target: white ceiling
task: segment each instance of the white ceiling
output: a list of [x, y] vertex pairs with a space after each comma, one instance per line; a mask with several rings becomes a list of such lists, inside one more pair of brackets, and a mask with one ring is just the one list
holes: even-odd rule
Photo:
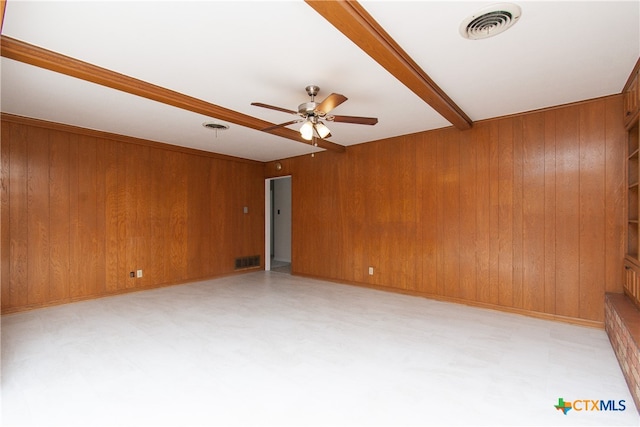
[[[304, 89], [309, 83], [320, 86], [319, 101], [334, 91], [350, 98], [332, 112], [336, 114], [379, 117], [379, 124], [371, 126], [329, 122], [334, 142], [346, 146], [394, 136], [445, 127], [450, 124], [303, 1], [69, 1], [7, 1], [2, 34], [273, 123], [289, 122], [297, 116], [249, 105], [260, 102], [294, 110], [309, 99]], [[493, 38], [472, 41], [461, 38], [458, 28], [463, 19], [494, 1], [360, 1], [363, 6], [394, 39], [473, 121], [620, 93], [640, 54], [640, 1], [515, 1], [522, 8], [522, 17], [513, 28]], [[230, 123], [230, 129], [216, 133], [200, 125], [214, 119], [8, 59], [1, 58], [1, 110], [5, 112], [256, 160], [267, 161], [311, 153], [318, 150], [308, 145]]]

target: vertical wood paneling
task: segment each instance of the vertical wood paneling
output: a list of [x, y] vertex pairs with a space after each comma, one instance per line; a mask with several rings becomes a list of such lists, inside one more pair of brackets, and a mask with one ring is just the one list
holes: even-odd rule
[[[349, 218], [349, 199], [352, 194], [350, 190], [351, 183], [350, 178], [349, 169], [341, 166], [338, 160], [344, 161], [342, 154], [336, 156], [329, 153], [325, 153], [330, 156], [336, 159], [330, 163], [333, 165], [330, 175], [334, 177], [335, 184], [330, 187], [336, 189], [333, 199], [335, 199], [335, 215], [329, 220], [334, 222], [333, 227], [329, 227], [337, 233], [336, 240], [336, 253], [350, 253], [352, 246], [352, 242]], [[353, 265], [350, 257], [336, 257], [335, 262], [329, 264], [335, 266], [330, 271], [331, 277], [338, 279], [349, 276], [349, 280], [353, 280]]]
[[[339, 167], [338, 161], [331, 161], [328, 169], [325, 173], [325, 176], [328, 181], [328, 185], [324, 186], [323, 198], [330, 207], [330, 209], [320, 211], [324, 212], [322, 222], [327, 229], [330, 230], [329, 238], [327, 242], [327, 249], [332, 246], [336, 253], [344, 253], [345, 249], [345, 236], [349, 235], [345, 228], [345, 221], [346, 205], [344, 202], [345, 193], [341, 190], [341, 185], [350, 183], [346, 179], [344, 172], [345, 168]], [[343, 257], [336, 257], [326, 264], [325, 270], [329, 277], [334, 278], [339, 278], [343, 277], [345, 269]], [[329, 152], [328, 155], [334, 157]]]
[[[620, 135], [623, 130], [618, 120], [610, 127], [604, 118], [619, 113], [619, 105], [608, 100], [596, 101], [480, 123], [466, 133], [448, 129], [379, 141], [350, 148], [347, 155], [324, 167], [310, 168], [307, 159], [291, 159], [290, 165], [295, 179], [304, 184], [294, 190], [294, 199], [306, 200], [298, 205], [300, 218], [294, 241], [294, 262], [318, 242], [328, 256], [327, 242], [339, 238], [325, 230], [326, 219], [316, 222], [307, 219], [319, 216], [311, 210], [324, 209], [320, 204], [308, 203], [312, 192], [322, 192], [309, 182], [315, 178], [329, 187], [327, 191], [349, 199], [345, 243], [338, 269], [325, 268], [332, 278], [397, 288], [532, 311], [599, 321], [598, 306], [606, 286], [621, 273], [613, 266], [621, 257], [620, 235], [622, 211], [607, 206], [620, 202], [620, 196], [609, 196], [609, 189], [622, 188], [620, 172], [606, 174], [605, 162], [620, 162], [621, 152], [607, 152], [608, 135]], [[301, 264], [297, 274], [327, 275], [318, 263]], [[403, 182], [416, 182], [415, 202], [406, 203]], [[335, 177], [345, 168], [350, 183], [338, 185], [323, 173], [323, 168]], [[399, 260], [403, 257], [411, 258], [413, 250], [419, 252], [417, 272]], [[372, 263], [380, 264], [375, 277], [366, 276], [366, 267]], [[327, 201], [326, 213], [340, 215], [335, 201]], [[408, 211], [397, 217], [404, 205], [413, 207], [417, 213], [414, 218]], [[616, 250], [601, 253], [609, 240]], [[588, 251], [587, 246], [600, 241], [598, 251]], [[595, 263], [583, 272], [586, 260]], [[580, 121], [581, 110], [591, 111]], [[342, 277], [335, 277], [335, 271], [342, 271]], [[405, 174], [413, 169], [414, 178]], [[411, 241], [414, 229], [417, 242]]]
[[27, 195], [27, 148], [28, 144], [27, 134], [28, 128], [10, 124], [11, 128], [10, 155], [9, 186], [10, 190], [9, 199], [9, 231], [10, 235], [9, 244], [10, 272], [9, 283], [10, 307], [16, 307], [28, 306], [28, 223], [26, 219], [28, 210]]
[[513, 258], [512, 271], [513, 269], [512, 284], [513, 307], [519, 308], [523, 308], [523, 270], [524, 266], [523, 251], [524, 240], [523, 231], [523, 193], [524, 185], [523, 178], [524, 160], [523, 149], [523, 116], [518, 116], [513, 119], [513, 200], [513, 221], [512, 225], [513, 229]]
[[[226, 234], [226, 230], [230, 228], [230, 224], [226, 217], [226, 209], [228, 209], [224, 202], [227, 200], [225, 189], [229, 188], [228, 182], [230, 177], [228, 170], [214, 161], [210, 163], [210, 189], [212, 200], [211, 204], [212, 208], [209, 217], [209, 221], [211, 225], [211, 234], [210, 245], [212, 256], [210, 263], [214, 271], [224, 270], [225, 266], [229, 260], [224, 256], [228, 238], [231, 237]], [[165, 251], [164, 257], [168, 262], [170, 255], [169, 251]], [[170, 223], [170, 216], [163, 217], [163, 222]], [[165, 157], [164, 161], [165, 165], [169, 160]], [[166, 235], [166, 240], [170, 239], [170, 235]]]
[[[418, 283], [422, 282], [422, 271], [419, 264], [420, 260], [419, 251], [420, 246], [419, 242], [416, 238], [418, 235], [418, 227], [417, 223], [418, 219], [417, 210], [418, 203], [415, 197], [416, 193], [416, 166], [415, 147], [417, 142], [414, 136], [413, 138], [406, 137], [407, 143], [403, 148], [402, 156], [395, 159], [396, 165], [402, 170], [403, 206], [403, 221], [407, 226], [404, 231], [405, 243], [403, 253], [403, 257], [407, 273], [404, 277], [404, 288], [414, 290], [418, 287]], [[403, 159], [409, 158], [408, 162]]]
[[374, 192], [378, 194], [376, 207], [378, 226], [380, 233], [376, 242], [377, 262], [381, 267], [382, 271], [374, 276], [376, 283], [383, 284], [390, 284], [401, 289], [407, 289], [414, 286], [416, 271], [416, 258], [415, 237], [416, 233], [415, 216], [415, 158], [413, 154], [413, 144], [411, 140], [399, 139], [387, 144], [379, 144], [379, 151], [378, 155], [386, 159], [376, 181]]
[[444, 243], [443, 248], [444, 268], [443, 275], [445, 296], [460, 297], [460, 141], [459, 136], [456, 132], [450, 131], [445, 134], [444, 143], [444, 162], [443, 167], [444, 183], [444, 195], [443, 199], [444, 207]]
[[[379, 141], [349, 150], [353, 158], [343, 162], [340, 158], [330, 166], [311, 170], [305, 161], [292, 159], [293, 176], [303, 182], [311, 176], [331, 188], [339, 189], [327, 174], [338, 175], [341, 168], [348, 168], [351, 178], [350, 209], [358, 213], [348, 216], [351, 253], [343, 252], [352, 263], [343, 263], [344, 267], [314, 264], [313, 273], [303, 267], [298, 272], [322, 276], [343, 269], [340, 279], [393, 287], [418, 291], [532, 311], [596, 320], [595, 311], [581, 310], [580, 296], [601, 306], [602, 289], [587, 283], [580, 270], [584, 260], [602, 256], [581, 250], [582, 233], [595, 227], [604, 230], [608, 225], [594, 214], [587, 218], [579, 212], [587, 207], [605, 215], [604, 195], [596, 207], [592, 194], [606, 194], [605, 186], [620, 186], [620, 175], [614, 175], [605, 185], [604, 174], [600, 186], [587, 178], [604, 172], [606, 158], [601, 150], [605, 147], [605, 102], [598, 100], [587, 104], [599, 112], [588, 119], [591, 138], [600, 142], [600, 149], [590, 140], [581, 140], [580, 113], [584, 106], [577, 105], [511, 117], [478, 124], [471, 131], [461, 132], [449, 129]], [[405, 171], [413, 171], [416, 186], [415, 221], [408, 211], [399, 216], [408, 193], [404, 192], [411, 180]], [[419, 250], [418, 262], [421, 267], [417, 274], [399, 260], [410, 255]], [[372, 263], [380, 263], [380, 275], [372, 278], [361, 273]], [[305, 231], [326, 248], [325, 239], [307, 227]], [[306, 198], [312, 186], [303, 187], [293, 196]], [[296, 240], [299, 254], [305, 253], [305, 239]], [[596, 159], [585, 168], [584, 152]], [[328, 211], [336, 212], [336, 208], [327, 200]], [[311, 215], [310, 211], [301, 206], [301, 215]], [[580, 286], [586, 286], [593, 294], [581, 292]], [[621, 211], [610, 213], [620, 221]], [[411, 237], [413, 229], [419, 237], [417, 242]], [[604, 284], [607, 279], [601, 275], [596, 280]], [[355, 209], [362, 199], [365, 209]], [[361, 276], [353, 275], [352, 269], [360, 271]], [[409, 152], [402, 148], [416, 144]], [[421, 283], [411, 284], [410, 276]], [[355, 249], [363, 241], [363, 251]], [[620, 244], [620, 234], [613, 240]]]
[[605, 286], [605, 187], [605, 159], [604, 104], [600, 102], [586, 104], [580, 107], [580, 180], [579, 211], [580, 233], [580, 287], [579, 291], [580, 299], [580, 317], [602, 321], [604, 317], [604, 301], [603, 297]]
[[78, 230], [79, 252], [80, 259], [78, 271], [80, 280], [84, 282], [80, 296], [99, 295], [97, 266], [98, 262], [97, 244], [97, 152], [95, 140], [89, 137], [81, 136], [78, 142]]
[[572, 317], [579, 317], [579, 301], [580, 275], [579, 271], [580, 227], [579, 221], [580, 215], [580, 173], [579, 114], [579, 108], [575, 106], [556, 110], [556, 290], [555, 294], [556, 302], [556, 314]]
[[[354, 167], [350, 168], [351, 188], [349, 201], [351, 232], [353, 237], [350, 241], [352, 250], [352, 257], [353, 280], [364, 283], [369, 280], [367, 271], [368, 265], [367, 260], [368, 254], [366, 246], [367, 234], [365, 218], [366, 218], [366, 207], [365, 202], [366, 198], [365, 187], [367, 179], [368, 150], [364, 150], [360, 147], [352, 152], [348, 152], [348, 160], [353, 161]], [[293, 178], [293, 188], [299, 191], [293, 193], [295, 201], [297, 199], [296, 195], [303, 191], [302, 187], [295, 184], [300, 182], [301, 174], [296, 174]], [[299, 230], [292, 241], [297, 242], [304, 234], [305, 230]], [[293, 213], [294, 217], [298, 217], [304, 214], [304, 207], [301, 205], [299, 210]], [[295, 266], [297, 258], [292, 260]]]
[[171, 181], [166, 184], [176, 188], [171, 205], [171, 215], [169, 219], [169, 229], [173, 232], [169, 238], [170, 246], [170, 250], [169, 254], [171, 258], [170, 264], [172, 264], [171, 271], [175, 273], [173, 280], [183, 280], [187, 275], [187, 271], [189, 263], [188, 254], [189, 236], [187, 233], [187, 221], [189, 220], [188, 201], [187, 175], [182, 172], [189, 167], [187, 160], [183, 154], [175, 155], [171, 154], [172, 173]]
[[245, 183], [245, 198], [250, 209], [250, 213], [245, 219], [245, 229], [249, 232], [243, 231], [248, 238], [248, 245], [245, 249], [247, 255], [259, 255], [261, 260], [261, 268], [264, 268], [264, 259], [265, 255], [264, 250], [265, 223], [264, 216], [265, 197], [264, 192], [264, 169], [262, 165], [251, 165], [247, 163], [237, 163], [243, 166], [242, 172]]
[[[258, 234], [258, 238], [260, 243], [259, 247], [263, 247], [264, 235], [264, 227], [254, 226], [253, 219], [257, 215], [261, 215], [264, 210], [264, 198], [259, 199], [251, 195], [255, 187], [255, 183], [263, 177], [263, 175], [255, 175], [253, 179], [249, 178], [246, 185], [239, 184], [243, 190], [241, 199], [239, 201], [239, 207], [238, 211], [242, 221], [242, 232], [237, 234], [244, 236], [242, 252], [248, 255], [253, 254], [259, 254], [261, 251], [253, 251], [255, 244], [255, 235]], [[242, 171], [242, 176], [251, 176], [246, 164], [240, 164]], [[244, 214], [242, 210], [244, 206], [248, 207], [248, 214]]]
[[[129, 205], [129, 181], [127, 175], [127, 158], [129, 154], [127, 150], [127, 144], [117, 142], [116, 145], [118, 168], [116, 173], [117, 187], [116, 203], [117, 205], [117, 236], [116, 240], [117, 244], [117, 275], [118, 279], [117, 286], [118, 291], [128, 288], [132, 282], [129, 276], [130, 266], [127, 261], [127, 253], [129, 245], [127, 233], [129, 227], [128, 220], [130, 210]], [[170, 187], [167, 187], [167, 191], [170, 192]]]
[[302, 248], [293, 258], [298, 263], [298, 267], [314, 275], [331, 274], [327, 265], [333, 262], [333, 257], [329, 260], [316, 256], [320, 253], [331, 253], [330, 246], [331, 239], [329, 235], [331, 228], [327, 222], [333, 210], [330, 194], [335, 191], [330, 174], [326, 173], [332, 166], [327, 164], [327, 169], [320, 167], [323, 163], [319, 156], [314, 158], [308, 157], [303, 161], [304, 166], [310, 173], [300, 177], [295, 185], [308, 190], [305, 198], [295, 205], [293, 215], [302, 208], [306, 212], [300, 219], [299, 226], [294, 230], [296, 234], [304, 233], [305, 229], [316, 227], [327, 230], [316, 239], [313, 245]]
[[523, 309], [544, 312], [544, 286], [545, 234], [540, 231], [545, 229], [544, 217], [545, 197], [545, 140], [544, 113], [538, 113], [525, 116], [523, 120], [523, 179], [522, 202], [523, 229], [522, 233], [523, 249], [522, 255], [523, 259], [523, 276], [522, 287]]
[[422, 279], [417, 284], [417, 290], [431, 294], [438, 294], [437, 278], [439, 259], [438, 243], [439, 239], [438, 214], [439, 209], [438, 200], [439, 178], [438, 145], [438, 141], [426, 141], [424, 135], [421, 135], [416, 145], [416, 181], [418, 204], [418, 215], [417, 219], [420, 230], [422, 265]]
[[[459, 294], [461, 298], [473, 300], [476, 298], [477, 278], [477, 243], [478, 239], [477, 214], [476, 208], [480, 204], [477, 195], [476, 157], [477, 139], [473, 138], [471, 133], [465, 132], [461, 134], [459, 150], [459, 221], [459, 264], [460, 274]], [[472, 135], [477, 135], [477, 132]]]
[[[164, 213], [166, 209], [162, 202], [164, 189], [162, 185], [163, 181], [164, 168], [162, 151], [157, 149], [151, 149], [149, 155], [149, 179], [146, 186], [147, 198], [146, 198], [149, 209], [149, 226], [148, 249], [147, 254], [149, 261], [143, 266], [144, 276], [148, 284], [166, 283], [166, 266], [164, 262], [156, 262], [156, 260], [160, 260], [164, 261], [165, 254], [164, 249], [166, 245], [166, 223]], [[205, 184], [205, 188], [210, 188], [209, 175], [207, 170]], [[203, 221], [210, 224], [210, 213], [206, 212]], [[203, 238], [210, 238], [208, 234]], [[206, 264], [210, 266], [211, 262]]]
[[499, 304], [508, 307], [513, 306], [513, 207], [514, 188], [513, 163], [514, 152], [513, 143], [513, 124], [511, 120], [499, 121], [498, 142], [500, 155], [499, 162], [499, 217], [498, 221], [499, 225], [499, 272]]
[[[232, 200], [232, 209], [229, 210], [228, 215], [232, 220], [234, 227], [231, 232], [233, 235], [241, 237], [235, 239], [235, 252], [245, 254], [249, 247], [250, 237], [244, 232], [250, 232], [248, 224], [250, 216], [253, 211], [246, 196], [246, 188], [242, 184], [240, 177], [243, 173], [239, 173], [236, 175], [232, 175], [234, 184], [233, 185], [237, 190], [231, 194]], [[249, 214], [244, 214], [243, 209], [245, 206], [249, 208], [251, 213]], [[237, 165], [238, 172], [243, 169], [242, 165]], [[242, 229], [242, 233], [238, 232]]]
[[544, 312], [552, 314], [556, 313], [556, 300], [555, 296], [556, 286], [556, 183], [556, 116], [555, 111], [549, 111], [545, 113], [544, 154], [545, 158], [544, 171], [544, 246]]
[[123, 164], [123, 202], [121, 206], [123, 213], [122, 245], [121, 249], [123, 256], [123, 271], [122, 276], [126, 278], [124, 282], [124, 287], [129, 289], [137, 287], [137, 279], [129, 277], [130, 272], [136, 272], [137, 268], [137, 256], [140, 231], [137, 218], [138, 214], [138, 173], [137, 160], [141, 152], [141, 147], [137, 146], [130, 147], [127, 145], [121, 144], [122, 153], [121, 160]]
[[118, 245], [119, 221], [121, 218], [119, 214], [118, 196], [119, 192], [118, 177], [118, 143], [112, 141], [104, 140], [105, 184], [105, 261], [105, 286], [106, 292], [116, 292], [119, 288], [118, 251]]
[[226, 197], [229, 202], [226, 207], [225, 218], [225, 225], [230, 226], [226, 232], [231, 240], [235, 253], [243, 253], [245, 245], [246, 236], [240, 236], [243, 238], [235, 238], [237, 230], [243, 229], [245, 218], [243, 211], [244, 206], [246, 206], [243, 193], [243, 189], [238, 176], [231, 174], [231, 188], [235, 188], [235, 191], [229, 191]]
[[107, 291], [106, 281], [107, 277], [106, 254], [106, 249], [107, 213], [106, 209], [107, 189], [107, 169], [108, 163], [106, 141], [102, 139], [96, 139], [96, 229], [94, 242], [96, 254], [96, 283], [94, 289], [97, 294], [103, 294]]
[[[416, 174], [415, 143], [414, 138], [405, 137], [402, 141], [390, 155], [392, 162], [388, 177], [396, 182], [396, 197], [392, 201], [392, 206], [398, 206], [392, 212], [393, 234], [399, 236], [394, 247], [395, 255], [391, 259], [395, 256], [395, 260], [392, 264], [390, 282], [397, 278], [397, 286], [402, 289], [415, 289], [417, 269], [417, 242], [415, 237], [417, 232], [416, 218], [415, 179]], [[390, 171], [397, 171], [393, 175]], [[393, 240], [393, 235], [389, 236]]]
[[70, 298], [78, 298], [86, 294], [86, 288], [87, 284], [81, 275], [81, 265], [84, 261], [81, 245], [81, 236], [79, 212], [79, 136], [75, 134], [70, 134], [69, 137], [69, 256], [70, 260], [69, 277], [69, 294]]
[[622, 260], [619, 254], [625, 252], [623, 226], [625, 204], [620, 202], [626, 197], [624, 172], [625, 174], [625, 147], [627, 135], [621, 124], [623, 120], [620, 112], [622, 100], [619, 96], [606, 99], [605, 118], [605, 137], [606, 141], [605, 150], [605, 263], [605, 274], [606, 292], [612, 292], [621, 293], [624, 281]]
[[[492, 213], [491, 204], [493, 195], [491, 189], [492, 184], [491, 167], [491, 139], [490, 126], [482, 125], [477, 128], [472, 142], [475, 147], [476, 173], [473, 184], [476, 189], [476, 206], [472, 207], [475, 211], [477, 232], [476, 233], [476, 259], [477, 293], [476, 297], [478, 301], [498, 303], [494, 298], [493, 290], [498, 288], [492, 286], [490, 273], [491, 263], [491, 219]], [[497, 207], [497, 192], [495, 201]]]
[[436, 202], [437, 207], [436, 216], [437, 239], [435, 243], [436, 248], [434, 249], [437, 253], [436, 277], [437, 281], [437, 295], [444, 295], [446, 287], [445, 278], [445, 254], [444, 245], [446, 237], [445, 232], [445, 193], [446, 189], [445, 180], [445, 175], [443, 172], [445, 169], [445, 146], [448, 142], [445, 136], [446, 132], [437, 132], [433, 139], [436, 145], [436, 160], [438, 167], [437, 175], [435, 184]]
[[182, 172], [187, 170], [188, 166], [183, 154], [167, 153], [167, 173], [165, 176], [164, 186], [171, 189], [170, 198], [168, 202], [169, 208], [169, 228], [170, 232], [168, 245], [170, 250], [165, 254], [168, 256], [167, 263], [170, 267], [170, 280], [175, 281], [179, 281], [187, 277], [188, 259], [187, 250], [188, 246], [187, 223], [188, 219], [187, 202], [187, 174]]
[[[231, 194], [232, 203], [228, 212], [228, 217], [232, 218], [232, 223], [234, 227], [230, 232], [232, 235], [241, 237], [235, 239], [236, 246], [234, 250], [238, 253], [246, 254], [249, 246], [250, 238], [246, 233], [250, 232], [248, 224], [250, 216], [253, 211], [246, 196], [246, 188], [242, 184], [240, 177], [242, 176], [241, 170], [243, 169], [242, 165], [237, 165], [238, 174], [232, 174], [233, 185], [237, 190]], [[250, 210], [250, 214], [244, 214], [243, 210], [246, 205]]]
[[[337, 217], [335, 202], [336, 197], [335, 192], [335, 164], [331, 162], [323, 169], [320, 163], [324, 164], [326, 162], [319, 162], [320, 157], [316, 158], [308, 158], [309, 169], [310, 173], [305, 183], [314, 195], [313, 203], [316, 207], [312, 215], [307, 215], [307, 222], [306, 226], [316, 226], [326, 230], [316, 243], [318, 252], [310, 253], [307, 258], [308, 264], [314, 275], [326, 275], [329, 277], [334, 277], [335, 269], [332, 265], [340, 262], [336, 259], [326, 260], [322, 260], [315, 256], [315, 253], [330, 253], [332, 250], [331, 245], [335, 244], [338, 251], [339, 239], [332, 225], [332, 219]], [[321, 175], [323, 179], [313, 179]]]
[[70, 180], [69, 173], [69, 139], [68, 134], [60, 132], [50, 134], [50, 157], [49, 161], [50, 197], [50, 276], [49, 297], [51, 301], [65, 300], [69, 296], [70, 266], [70, 233], [69, 218], [70, 214], [69, 185]]
[[187, 254], [189, 270], [196, 277], [205, 277], [207, 273], [207, 269], [208, 257], [210, 253], [209, 242], [210, 225], [208, 219], [208, 214], [211, 208], [210, 203], [210, 195], [208, 191], [209, 173], [209, 163], [207, 158], [197, 158], [191, 164], [187, 180], [188, 196], [188, 214], [189, 218], [186, 224], [188, 239]]
[[[384, 278], [390, 276], [388, 253], [383, 246], [386, 244], [385, 235], [387, 231], [389, 203], [386, 199], [391, 196], [392, 190], [384, 191], [394, 184], [387, 182], [388, 165], [389, 160], [382, 144], [375, 144], [367, 153], [367, 157], [372, 160], [367, 162], [369, 172], [365, 183], [366, 193], [365, 201], [366, 217], [365, 223], [367, 227], [368, 243], [366, 248], [367, 258], [367, 266], [374, 267], [375, 274], [368, 277], [370, 284], [385, 285]], [[394, 243], [389, 242], [392, 246]]]
[[48, 134], [44, 129], [32, 128], [28, 130], [27, 155], [27, 234], [28, 280], [27, 284], [28, 290], [28, 304], [41, 304], [49, 299], [49, 284], [50, 280], [49, 271], [49, 203], [50, 199], [49, 190], [49, 145]]
[[9, 202], [10, 192], [10, 158], [11, 124], [0, 126], [0, 284], [0, 296], [1, 306], [3, 310], [11, 306], [10, 283], [11, 258], [10, 247], [10, 206]]
[[[139, 269], [144, 271], [147, 264], [148, 238], [149, 231], [148, 220], [148, 207], [146, 204], [147, 195], [146, 178], [148, 167], [140, 167], [141, 164], [148, 165], [148, 155], [149, 147], [143, 146], [136, 146], [129, 149], [132, 153], [130, 162], [127, 162], [127, 173], [130, 198], [128, 202], [128, 212], [129, 216], [128, 229], [128, 244], [127, 261], [130, 271], [137, 272]], [[143, 274], [142, 278], [136, 278], [129, 281], [129, 286], [133, 288], [141, 287], [145, 286], [147, 279]]]
[[[286, 160], [293, 176], [292, 270], [296, 273], [382, 286], [583, 319], [601, 320], [603, 292], [619, 289], [623, 251], [624, 133], [620, 118], [621, 97], [612, 97], [585, 103], [480, 123], [467, 132], [445, 129], [349, 147], [345, 154], [325, 153]], [[264, 219], [264, 179], [262, 165], [211, 158], [144, 144], [133, 144], [2, 121], [2, 305], [4, 311], [175, 282], [232, 272], [234, 257], [263, 253]], [[128, 272], [139, 268], [145, 271], [143, 279], [128, 278]], [[367, 275], [369, 265], [375, 268], [374, 276]], [[249, 206], [249, 214], [242, 214], [242, 206]]]
[[148, 254], [150, 247], [150, 218], [149, 191], [150, 171], [149, 167], [139, 167], [140, 164], [149, 165], [149, 147], [145, 146], [138, 146], [135, 150], [136, 167], [130, 170], [130, 174], [134, 177], [132, 206], [135, 211], [132, 231], [133, 231], [132, 245], [134, 250], [130, 253], [134, 256], [130, 259], [132, 271], [143, 270], [143, 277], [137, 278], [133, 281], [135, 287], [143, 287], [147, 285], [150, 275], [144, 273], [147, 269], [151, 272], [152, 268]]
[[499, 125], [494, 121], [489, 124], [490, 128], [489, 139], [489, 162], [488, 166], [489, 182], [489, 189], [490, 193], [489, 198], [489, 287], [488, 294], [482, 293], [482, 301], [496, 305], [500, 303], [500, 204], [500, 160], [501, 156], [499, 142]]
[[[155, 146], [110, 140], [84, 132], [76, 133], [2, 120], [2, 248], [2, 308], [5, 312], [115, 293], [121, 291], [226, 274], [233, 271], [233, 259], [238, 256], [262, 254], [264, 229], [263, 168], [261, 164], [216, 159], [206, 155], [190, 154]], [[213, 212], [213, 183], [209, 175], [214, 170], [222, 176], [219, 205], [223, 207], [222, 214]], [[252, 206], [253, 215], [240, 219], [242, 203]], [[130, 278], [128, 273], [137, 269], [145, 271], [143, 278]], [[212, 220], [220, 223], [221, 233], [213, 238], [211, 231], [215, 226]], [[223, 259], [219, 265], [211, 261]]]

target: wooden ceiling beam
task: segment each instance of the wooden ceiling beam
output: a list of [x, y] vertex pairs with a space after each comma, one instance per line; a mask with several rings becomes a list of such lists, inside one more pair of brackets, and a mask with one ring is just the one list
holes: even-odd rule
[[2, 33], [2, 29], [3, 27], [5, 14], [6, 8], [6, 0], [0, 0], [0, 34]]
[[[257, 130], [264, 129], [275, 124], [247, 115], [174, 91], [85, 62], [2, 35], [0, 35], [0, 54], [4, 57], [97, 84], [189, 111]], [[309, 145], [308, 141], [302, 139], [299, 132], [283, 127], [272, 130], [268, 133]], [[319, 147], [338, 152], [345, 152], [344, 146], [325, 140], [316, 140]]]
[[332, 1], [314, 0], [304, 0], [315, 10], [365, 52], [457, 128], [463, 131], [472, 127], [472, 121], [449, 97], [411, 58], [357, 1], [336, 0]]

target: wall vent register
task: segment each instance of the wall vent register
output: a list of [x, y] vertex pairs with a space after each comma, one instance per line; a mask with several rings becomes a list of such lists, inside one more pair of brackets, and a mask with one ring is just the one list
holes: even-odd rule
[[251, 256], [238, 258], [235, 259], [235, 270], [237, 270], [256, 267], [260, 267], [260, 255]]

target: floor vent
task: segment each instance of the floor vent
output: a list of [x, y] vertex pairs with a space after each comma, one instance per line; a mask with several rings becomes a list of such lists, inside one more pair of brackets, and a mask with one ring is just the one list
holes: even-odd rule
[[235, 260], [235, 270], [237, 270], [255, 267], [260, 267], [260, 255], [256, 255], [252, 256], [237, 258]]

